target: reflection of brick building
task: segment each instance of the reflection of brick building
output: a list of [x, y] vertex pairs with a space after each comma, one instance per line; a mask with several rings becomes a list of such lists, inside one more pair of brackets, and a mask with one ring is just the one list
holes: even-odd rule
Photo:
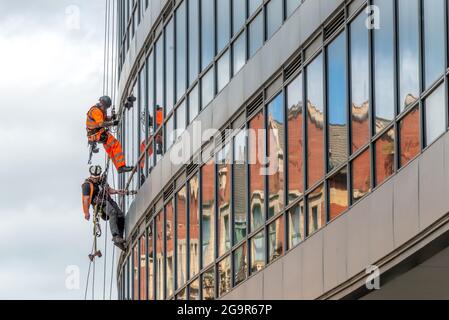
[[354, 152], [358, 150], [366, 144], [368, 143], [370, 137], [369, 128], [369, 109], [370, 105], [368, 101], [359, 106], [353, 104], [352, 107], [351, 120], [352, 118], [352, 136], [351, 134], [352, 140], [352, 151]]
[[308, 139], [307, 143], [308, 159], [308, 186], [313, 185], [317, 182], [323, 177], [324, 173], [324, 133], [323, 129], [324, 123], [324, 116], [322, 111], [309, 100], [307, 109], [308, 114], [307, 123], [307, 129]]
[[303, 106], [301, 102], [289, 108], [287, 117], [288, 121], [288, 166], [289, 170], [288, 174], [289, 178], [288, 180], [290, 197], [295, 198], [299, 196], [304, 192], [303, 179], [304, 175], [303, 158], [303, 150], [304, 146], [303, 137]]

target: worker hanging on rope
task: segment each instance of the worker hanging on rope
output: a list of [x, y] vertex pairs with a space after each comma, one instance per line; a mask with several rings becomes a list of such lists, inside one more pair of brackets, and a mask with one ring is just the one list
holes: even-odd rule
[[112, 161], [116, 168], [119, 174], [129, 172], [133, 170], [133, 168], [126, 165], [124, 153], [120, 142], [109, 132], [109, 128], [119, 125], [119, 121], [114, 114], [110, 117], [107, 116], [107, 111], [112, 105], [111, 97], [106, 96], [99, 98], [99, 103], [92, 107], [87, 114], [86, 127], [89, 144], [91, 145], [91, 153], [98, 153], [97, 143], [102, 143], [108, 156]]
[[91, 217], [90, 212], [90, 206], [94, 207], [99, 212], [94, 212], [94, 214], [98, 214], [104, 220], [109, 220], [110, 227], [113, 238], [112, 240], [116, 246], [125, 251], [124, 229], [125, 225], [125, 217], [123, 212], [119, 207], [117, 203], [112, 199], [111, 195], [135, 195], [136, 191], [116, 190], [111, 188], [107, 183], [106, 175], [102, 175], [102, 168], [99, 166], [92, 166], [90, 169], [91, 176], [87, 179], [85, 181], [82, 186], [82, 197], [84, 216], [87, 221], [89, 221]]

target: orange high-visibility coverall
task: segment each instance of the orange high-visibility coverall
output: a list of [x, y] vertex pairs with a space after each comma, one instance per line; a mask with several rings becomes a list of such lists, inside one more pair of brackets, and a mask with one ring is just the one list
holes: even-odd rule
[[112, 161], [116, 168], [119, 169], [126, 165], [124, 153], [120, 142], [111, 134], [110, 134], [108, 129], [102, 127], [104, 122], [107, 121], [107, 116], [105, 112], [100, 108], [94, 105], [89, 111], [87, 115], [86, 125], [88, 138], [89, 142], [97, 142], [102, 143], [108, 156]]

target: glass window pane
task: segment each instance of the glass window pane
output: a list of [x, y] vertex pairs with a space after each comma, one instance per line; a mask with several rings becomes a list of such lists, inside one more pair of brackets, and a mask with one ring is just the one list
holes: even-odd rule
[[369, 149], [365, 151], [352, 162], [352, 203], [356, 202], [362, 198], [371, 191], [371, 183], [370, 160], [370, 154]]
[[199, 272], [199, 214], [199, 181], [198, 176], [194, 176], [189, 182], [189, 225], [190, 231], [189, 235], [190, 259], [190, 279], [197, 275]]
[[445, 26], [445, 13], [444, 6], [445, 8], [444, 0], [428, 0], [423, 1], [424, 19], [423, 27], [424, 33], [423, 37], [424, 41], [425, 74], [425, 85], [427, 89], [443, 74], [445, 67], [445, 34], [444, 30]]
[[308, 235], [310, 235], [324, 226], [327, 222], [325, 208], [324, 189], [323, 185], [321, 185], [308, 195], [307, 199], [308, 211]]
[[245, 130], [243, 130], [237, 134], [234, 140], [234, 154], [233, 177], [233, 183], [234, 187], [233, 191], [234, 221], [233, 225], [234, 229], [234, 239], [236, 244], [243, 240], [246, 236], [247, 226], [247, 173], [246, 166], [247, 160], [246, 138], [247, 134]]
[[304, 0], [286, 0], [286, 14], [288, 18]]
[[346, 82], [346, 39], [344, 32], [328, 46], [327, 66], [328, 70], [327, 88], [328, 94], [328, 158], [329, 172], [347, 161], [347, 151], [348, 147], [347, 134], [347, 110], [346, 95], [347, 91]]
[[187, 34], [186, 25], [186, 1], [184, 1], [179, 7], [176, 12], [176, 102], [182, 97], [186, 90], [186, 75], [187, 71], [186, 56], [187, 52], [186, 43]]
[[282, 216], [274, 222], [269, 225], [268, 230], [268, 261], [271, 262], [277, 259], [283, 255], [285, 247], [284, 242], [285, 233], [284, 224], [284, 216]]
[[214, 96], [214, 68], [212, 67], [203, 77], [201, 80], [202, 92], [202, 109], [203, 109], [213, 100]]
[[199, 284], [199, 279], [197, 279], [191, 283], [189, 287], [189, 300], [193, 301], [198, 300], [200, 299], [199, 294], [199, 288], [200, 282]]
[[369, 130], [369, 56], [368, 29], [365, 24], [366, 20], [366, 14], [361, 13], [350, 26], [351, 43], [350, 47], [351, 65], [351, 100], [352, 138], [352, 152], [356, 152], [361, 147], [365, 145], [368, 141], [370, 136]]
[[176, 300], [180, 300], [184, 301], [187, 300], [187, 288], [183, 288], [178, 294], [176, 298]]
[[[156, 105], [162, 108], [165, 110], [163, 103], [163, 96], [164, 92], [163, 79], [164, 79], [163, 74], [164, 63], [163, 58], [163, 37], [160, 37], [156, 43], [155, 49], [156, 53]], [[161, 123], [156, 122], [156, 123], [159, 128], [160, 124]]]
[[164, 214], [162, 210], [156, 217], [156, 265], [156, 300], [165, 300], [165, 294], [164, 259]]
[[173, 144], [174, 140], [174, 121], [173, 117], [171, 117], [167, 120], [166, 127], [166, 135], [165, 133], [166, 139], [166, 150], [168, 151]]
[[247, 252], [247, 247], [245, 242], [243, 245], [234, 251], [234, 285], [236, 286], [245, 280], [246, 280], [247, 276], [248, 269]]
[[214, 300], [215, 298], [215, 274], [213, 266], [212, 268], [205, 272], [202, 276], [202, 288], [203, 300]]
[[[147, 103], [146, 80], [146, 64], [141, 70], [139, 74], [139, 94], [138, 98], [139, 104], [139, 121], [140, 127], [139, 125], [141, 144], [140, 142], [139, 158], [145, 151], [147, 130]], [[145, 160], [141, 163], [142, 167], [142, 171], [145, 172]]]
[[213, 58], [215, 54], [214, 41], [215, 36], [214, 19], [214, 1], [206, 0], [201, 0], [201, 41], [202, 55], [201, 53], [202, 61], [201, 65], [203, 70], [211, 63]]
[[244, 0], [232, 0], [233, 2], [233, 35], [235, 35], [243, 26], [246, 20], [246, 4]]
[[261, 163], [265, 158], [265, 149], [264, 118], [263, 112], [259, 112], [249, 123], [249, 138], [248, 145], [249, 143], [250, 182], [250, 204], [251, 226], [252, 231], [256, 229], [262, 225], [265, 219], [264, 214], [264, 191], [265, 181], [264, 168]]
[[245, 64], [246, 62], [246, 39], [245, 32], [243, 32], [233, 44], [233, 75], [235, 76], [241, 69]]
[[375, 0], [374, 5], [378, 6], [381, 12], [380, 19], [381, 28], [373, 30], [374, 45], [373, 49], [374, 71], [374, 78], [375, 118], [375, 122], [376, 134], [383, 129], [394, 119], [395, 111], [395, 96], [394, 92], [395, 84], [394, 39], [394, 2], [390, 0]]
[[148, 229], [148, 299], [151, 300], [155, 300], [154, 291], [154, 283], [155, 279], [154, 266], [154, 249], [153, 245], [154, 245], [153, 223], [150, 223], [150, 225]]
[[217, 6], [217, 52], [221, 52], [224, 48], [229, 42], [231, 36], [230, 23], [230, 16], [231, 18], [230, 9], [230, 0], [216, 0]]
[[288, 112], [287, 116], [288, 126], [288, 151], [287, 155], [288, 159], [288, 182], [289, 202], [294, 200], [303, 194], [304, 188], [303, 145], [304, 145], [303, 138], [303, 78], [301, 73], [287, 88], [287, 102]]
[[176, 216], [177, 229], [176, 231], [177, 241], [176, 245], [177, 265], [177, 288], [181, 287], [186, 283], [187, 279], [187, 226], [187, 200], [186, 187], [184, 187], [177, 193]]
[[283, 3], [282, 5], [283, 0], [272, 0], [267, 4], [266, 8], [267, 24], [267, 39], [270, 39], [274, 34], [280, 27], [282, 25], [283, 19]]
[[269, 190], [269, 207], [268, 218], [271, 218], [282, 210], [284, 206], [284, 180], [284, 155], [285, 133], [284, 110], [284, 97], [281, 92], [267, 107], [268, 117], [268, 150], [269, 164], [268, 168]]
[[382, 183], [394, 173], [395, 145], [395, 132], [393, 127], [380, 137], [375, 143], [375, 147], [376, 167], [375, 165], [376, 173], [376, 186]]
[[215, 260], [215, 212], [214, 208], [215, 202], [215, 190], [214, 186], [215, 180], [215, 163], [212, 159], [209, 163], [202, 167], [202, 217], [202, 268], [206, 267]]
[[166, 205], [166, 231], [165, 235], [166, 241], [166, 276], [167, 296], [168, 298], [172, 296], [174, 292], [174, 271], [175, 273], [174, 264], [175, 259], [174, 254], [174, 238], [175, 234], [174, 215], [173, 204], [172, 200]]
[[263, 2], [263, 0], [248, 0], [249, 13], [248, 16], [252, 16], [255, 12], [261, 5]]
[[158, 131], [155, 136], [156, 154], [156, 163], [160, 161], [161, 160], [164, 153], [164, 136], [163, 131], [162, 129]]
[[398, 6], [399, 14], [398, 18], [399, 34], [399, 55], [398, 59], [399, 67], [400, 99], [400, 110], [402, 111], [408, 106], [414, 103], [417, 99], [419, 95], [419, 54], [420, 50], [419, 45], [419, 7], [418, 0], [398, 0]]
[[345, 167], [336, 174], [331, 178], [328, 183], [329, 191], [329, 212], [330, 220], [334, 219], [340, 215], [348, 209], [348, 198], [347, 175], [347, 168]]
[[175, 140], [179, 138], [185, 130], [186, 126], [186, 104], [184, 100], [179, 106], [176, 111], [176, 129]]
[[199, 110], [199, 94], [198, 85], [196, 85], [192, 90], [189, 95], [189, 124], [193, 122], [194, 119], [198, 116]]
[[139, 249], [137, 243], [132, 250], [133, 262], [133, 270], [132, 274], [133, 280], [133, 295], [132, 300], [139, 300], [139, 286], [140, 288], [139, 279]]
[[249, 28], [249, 55], [250, 59], [263, 45], [264, 39], [263, 12], [260, 12], [254, 20], [250, 23]]
[[400, 166], [402, 167], [409, 163], [413, 159], [419, 154], [421, 150], [420, 143], [420, 121], [419, 108], [415, 107], [399, 124], [400, 130]]
[[323, 127], [324, 123], [323, 98], [323, 58], [321, 53], [307, 68], [307, 81], [308, 115], [307, 119], [308, 149], [308, 185], [311, 186], [318, 182], [323, 177], [324, 171], [324, 138]]
[[289, 234], [288, 232], [289, 249], [291, 249], [300, 243], [304, 238], [305, 225], [304, 208], [304, 203], [302, 200], [300, 203], [289, 210], [288, 215], [288, 224]]
[[426, 144], [428, 145], [435, 141], [436, 139], [446, 131], [446, 121], [445, 98], [445, 94], [444, 85], [440, 85], [425, 101], [425, 115], [426, 137]]
[[140, 266], [140, 300], [147, 300], [147, 280], [146, 267], [147, 269], [146, 262], [146, 237], [145, 235], [140, 238], [140, 252], [139, 256]]
[[231, 193], [231, 153], [231, 145], [228, 145], [218, 153], [218, 160], [217, 171], [218, 203], [218, 243], [218, 256], [220, 257], [230, 250], [231, 246], [230, 235], [231, 237], [230, 231]]
[[229, 292], [231, 288], [231, 258], [230, 256], [221, 261], [218, 265], [218, 276], [219, 284], [218, 282], [219, 288], [219, 297]]
[[230, 54], [228, 49], [222, 56], [218, 61], [217, 64], [217, 89], [219, 93], [229, 82], [230, 80]]
[[154, 125], [153, 121], [154, 115], [155, 100], [154, 81], [154, 57], [153, 51], [149, 56], [147, 60], [148, 85], [148, 101], [147, 108], [148, 106], [149, 124], [149, 134], [153, 134], [154, 130]]
[[261, 232], [254, 236], [251, 240], [251, 274], [253, 274], [258, 272], [262, 270], [265, 266], [265, 240], [264, 231], [261, 231]]
[[189, 4], [188, 8], [189, 14], [188, 20], [189, 26], [189, 79], [189, 84], [190, 86], [197, 77], [199, 73], [199, 11], [199, 0], [189, 0]]
[[174, 57], [174, 23], [172, 18], [165, 28], [165, 56], [166, 78], [166, 93], [165, 91], [166, 97], [166, 115], [173, 109], [174, 103]]

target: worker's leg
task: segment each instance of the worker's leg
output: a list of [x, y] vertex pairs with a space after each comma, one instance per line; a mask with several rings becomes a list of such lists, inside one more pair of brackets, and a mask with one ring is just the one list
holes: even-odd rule
[[123, 228], [121, 228], [119, 220], [121, 219], [119, 218], [124, 216], [122, 212], [118, 206], [113, 200], [109, 200], [106, 204], [106, 214], [107, 214], [109, 218], [109, 222], [112, 235], [114, 237], [120, 236], [121, 238], [123, 235]]
[[104, 145], [105, 150], [109, 157], [112, 161], [116, 168], [119, 169], [125, 166], [125, 158], [123, 150], [120, 142], [116, 139], [115, 139], [113, 135], [108, 132], [109, 133], [106, 133], [107, 136], [105, 140]]

